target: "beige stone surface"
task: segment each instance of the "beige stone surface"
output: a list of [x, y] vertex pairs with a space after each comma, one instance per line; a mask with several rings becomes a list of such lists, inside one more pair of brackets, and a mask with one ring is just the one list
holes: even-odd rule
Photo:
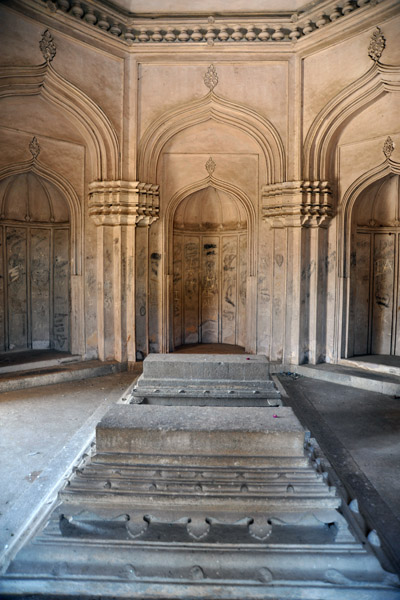
[[[361, 205], [365, 187], [399, 173], [399, 53], [397, 41], [400, 8], [396, 1], [348, 3], [338, 8], [333, 2], [308, 5], [292, 2], [273, 8], [234, 4], [217, 14], [206, 15], [206, 4], [199, 13], [192, 5], [179, 15], [180, 6], [149, 4], [148, 11], [161, 10], [156, 22], [140, 4], [137, 21], [95, 0], [98, 10], [77, 2], [38, 4], [30, 0], [19, 0], [1, 5], [0, 178], [6, 180], [10, 175], [38, 172], [59, 188], [68, 207], [71, 234], [69, 254], [70, 350], [86, 356], [132, 363], [152, 352], [170, 352], [181, 340], [179, 317], [174, 314], [174, 297], [178, 293], [184, 315], [187, 292], [177, 284], [173, 260], [181, 260], [173, 223], [181, 202], [193, 201], [193, 215], [201, 215], [201, 245], [209, 244], [213, 219], [202, 214], [201, 199], [209, 186], [233, 198], [246, 216], [246, 243], [240, 242], [238, 281], [231, 285], [225, 262], [219, 260], [214, 321], [219, 339], [284, 363], [338, 361], [352, 352], [349, 338], [352, 322], [354, 280], [349, 269], [352, 249], [353, 205]], [[239, 316], [228, 329], [227, 299], [235, 297], [234, 287], [241, 290]], [[5, 310], [0, 328], [1, 347], [7, 352], [16, 340], [10, 340], [10, 315]], [[5, 253], [1, 267], [4, 278], [0, 293], [6, 308], [10, 270]], [[207, 285], [205, 263], [198, 271], [197, 307]], [[33, 158], [28, 146], [36, 136], [41, 152]], [[38, 44], [47, 29], [47, 59]], [[25, 299], [28, 330], [31, 299], [28, 285]], [[389, 136], [394, 145], [386, 156], [382, 149]], [[3, 232], [13, 223], [1, 213]], [[221, 248], [231, 243], [230, 238], [219, 237]], [[188, 324], [201, 329], [202, 319]], [[184, 226], [179, 235], [192, 235]], [[399, 353], [395, 343], [389, 352]]]
[[137, 454], [182, 455], [188, 456], [193, 455], [209, 456], [224, 455], [241, 457], [246, 456], [301, 456], [304, 440], [304, 431], [290, 408], [278, 407], [272, 409], [252, 408], [199, 407], [141, 406], [132, 405], [112, 408], [97, 426], [96, 435], [97, 451], [101, 453], [106, 452], [125, 452]]

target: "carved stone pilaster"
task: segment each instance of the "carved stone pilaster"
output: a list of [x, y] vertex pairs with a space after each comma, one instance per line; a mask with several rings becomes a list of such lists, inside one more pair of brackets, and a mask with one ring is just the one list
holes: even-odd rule
[[262, 215], [274, 228], [291, 227], [327, 227], [333, 215], [333, 207], [330, 188], [327, 181], [292, 181], [262, 186]]
[[159, 186], [135, 181], [104, 181], [94, 182], [89, 185], [89, 214], [94, 220], [96, 225], [149, 225], [159, 218]]

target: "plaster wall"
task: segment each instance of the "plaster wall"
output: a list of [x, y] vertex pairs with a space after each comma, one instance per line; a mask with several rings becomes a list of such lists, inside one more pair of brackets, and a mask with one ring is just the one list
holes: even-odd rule
[[[40, 167], [63, 182], [73, 224], [70, 294], [73, 349], [87, 357], [113, 358], [131, 362], [151, 352], [172, 350], [173, 218], [180, 201], [193, 192], [212, 184], [234, 195], [248, 215], [246, 282], [248, 351], [266, 354], [271, 360], [289, 362], [338, 361], [343, 351], [343, 331], [349, 291], [346, 281], [346, 212], [353, 185], [386, 161], [381, 149], [388, 135], [400, 145], [397, 72], [400, 59], [397, 39], [400, 17], [371, 8], [370, 19], [365, 11], [342, 29], [332, 24], [333, 36], [322, 31], [291, 46], [237, 44], [189, 46], [183, 52], [180, 44], [122, 45], [98, 32], [92, 38], [80, 23], [38, 11], [32, 19], [12, 7], [0, 6], [4, 94], [0, 100], [0, 171], [3, 177], [15, 164], [26, 170]], [[379, 25], [387, 41], [381, 63], [391, 67], [376, 66], [367, 53], [374, 26]], [[45, 28], [49, 28], [56, 45], [56, 55], [46, 66], [38, 45]], [[379, 90], [363, 103], [358, 102], [368, 72]], [[217, 71], [211, 92], [203, 80], [212, 64]], [[41, 154], [32, 158], [28, 147], [34, 135], [38, 140]], [[385, 172], [398, 172], [388, 162]], [[211, 172], [206, 165], [211, 157], [214, 164]]]

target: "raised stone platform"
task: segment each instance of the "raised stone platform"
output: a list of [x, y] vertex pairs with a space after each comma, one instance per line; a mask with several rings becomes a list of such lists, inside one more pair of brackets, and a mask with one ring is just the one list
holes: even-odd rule
[[257, 355], [202, 355], [184, 354], [170, 355], [152, 354], [147, 357], [143, 364], [143, 372], [132, 393], [131, 403], [167, 405], [226, 406], [281, 406], [280, 395], [269, 375], [268, 363], [265, 356]]
[[[371, 600], [399, 600], [400, 590], [396, 576], [384, 571], [364, 536], [345, 519], [341, 510], [341, 498], [304, 452], [304, 430], [290, 408], [169, 406], [139, 405], [114, 406], [97, 426], [97, 453], [73, 478], [59, 496], [59, 502], [46, 526], [18, 554], [0, 583], [1, 598], [24, 597], [63, 598], [208, 599], [246, 599]], [[204, 368], [206, 382], [214, 374], [213, 365]]]

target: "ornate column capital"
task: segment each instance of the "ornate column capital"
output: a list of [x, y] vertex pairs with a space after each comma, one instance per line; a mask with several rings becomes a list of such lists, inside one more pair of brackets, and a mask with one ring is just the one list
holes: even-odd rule
[[159, 185], [143, 183], [136, 181], [126, 181], [119, 180], [115, 181], [97, 181], [89, 184], [89, 215], [93, 218], [96, 225], [149, 225], [159, 218]]
[[290, 227], [326, 227], [334, 214], [330, 187], [327, 181], [290, 181], [262, 186], [262, 213], [263, 219], [268, 221], [273, 228]]

